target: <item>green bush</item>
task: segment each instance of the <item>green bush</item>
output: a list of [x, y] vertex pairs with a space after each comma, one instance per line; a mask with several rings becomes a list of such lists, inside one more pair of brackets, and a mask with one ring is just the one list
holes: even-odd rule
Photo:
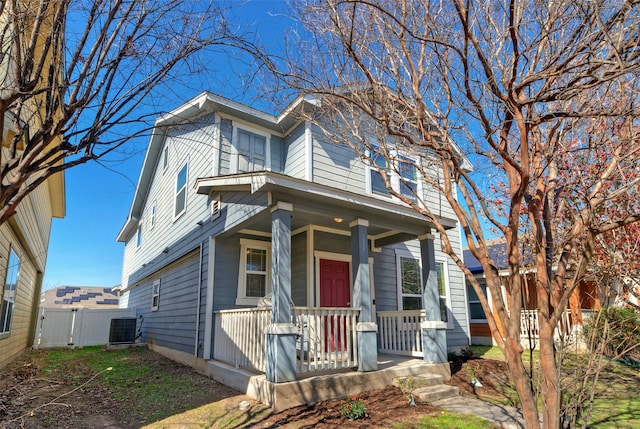
[[602, 346], [604, 356], [612, 359], [629, 360], [640, 360], [640, 313], [631, 308], [621, 307], [606, 307], [598, 313], [594, 313], [583, 325], [583, 334], [586, 345], [592, 344], [596, 347]]
[[356, 397], [351, 397], [343, 403], [341, 412], [342, 416], [352, 420], [367, 418], [366, 407], [362, 400]]

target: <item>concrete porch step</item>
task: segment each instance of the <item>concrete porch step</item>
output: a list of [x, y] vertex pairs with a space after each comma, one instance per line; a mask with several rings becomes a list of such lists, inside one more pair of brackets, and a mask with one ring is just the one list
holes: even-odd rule
[[418, 398], [422, 401], [428, 403], [432, 403], [439, 400], [454, 397], [459, 395], [459, 387], [442, 384], [438, 385], [418, 388], [412, 391], [415, 398]]
[[401, 389], [406, 392], [412, 391], [419, 388], [441, 385], [444, 381], [444, 377], [439, 374], [419, 374], [421, 375], [410, 376], [394, 377], [393, 381], [393, 385]]

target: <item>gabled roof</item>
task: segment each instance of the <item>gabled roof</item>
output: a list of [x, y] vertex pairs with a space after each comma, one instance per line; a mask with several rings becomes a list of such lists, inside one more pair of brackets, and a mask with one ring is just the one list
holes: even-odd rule
[[263, 112], [245, 105], [205, 91], [172, 111], [159, 117], [155, 122], [151, 137], [146, 152], [141, 172], [127, 220], [117, 237], [117, 241], [125, 242], [129, 239], [137, 227], [149, 190], [159, 158], [168, 127], [188, 122], [197, 116], [215, 111], [225, 113], [271, 130], [276, 134], [282, 135], [299, 121], [299, 111], [306, 105], [315, 105], [315, 100], [308, 97], [298, 97], [277, 116]]

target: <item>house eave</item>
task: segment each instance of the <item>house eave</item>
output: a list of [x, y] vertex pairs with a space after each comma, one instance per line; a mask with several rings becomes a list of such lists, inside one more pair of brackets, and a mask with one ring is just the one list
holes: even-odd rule
[[[239, 190], [244, 190], [252, 193], [286, 191], [289, 195], [293, 192], [299, 192], [317, 199], [327, 199], [338, 205], [354, 206], [374, 212], [381, 211], [415, 221], [425, 223], [427, 227], [434, 227], [431, 223], [413, 209], [395, 202], [382, 200], [374, 197], [361, 195], [347, 191], [272, 172], [256, 172], [228, 176], [200, 178], [196, 180], [195, 189], [198, 194], [208, 195], [214, 192], [224, 191], [232, 189]], [[454, 219], [440, 218], [440, 222], [448, 229], [454, 229], [457, 224]]]

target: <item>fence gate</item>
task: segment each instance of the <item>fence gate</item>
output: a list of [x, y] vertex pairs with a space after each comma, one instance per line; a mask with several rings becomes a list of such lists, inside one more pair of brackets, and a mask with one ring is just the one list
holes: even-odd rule
[[136, 317], [135, 309], [103, 309], [81, 308], [40, 308], [35, 340], [33, 345], [35, 349], [42, 348], [65, 347], [78, 347], [107, 344], [109, 340], [110, 321], [114, 318], [131, 317]]

